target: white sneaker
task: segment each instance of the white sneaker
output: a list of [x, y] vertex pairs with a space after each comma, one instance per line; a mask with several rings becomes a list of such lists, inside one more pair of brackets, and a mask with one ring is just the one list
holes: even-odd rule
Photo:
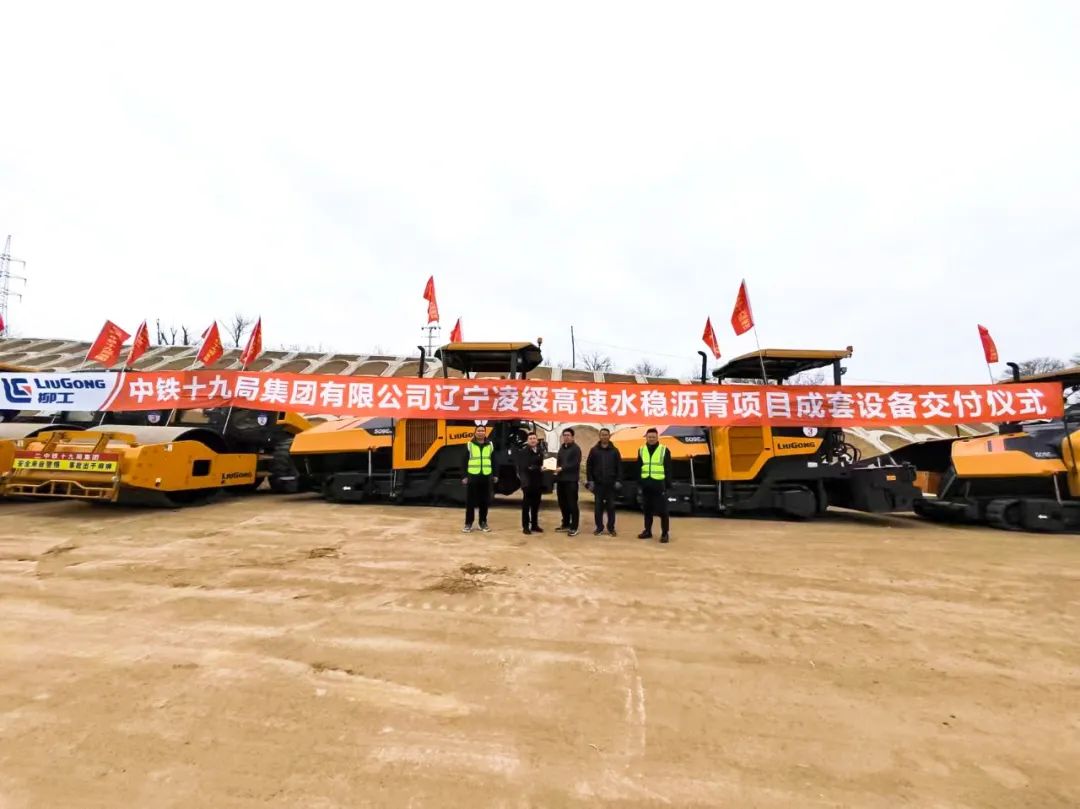
[[491, 532], [491, 530], [487, 524], [485, 523], [481, 523], [479, 527], [482, 532]]
[[462, 530], [463, 533], [471, 533], [473, 529], [471, 525], [465, 525]]

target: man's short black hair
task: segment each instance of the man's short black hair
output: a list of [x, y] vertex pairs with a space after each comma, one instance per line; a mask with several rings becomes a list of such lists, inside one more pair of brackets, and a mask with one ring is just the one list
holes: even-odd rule
[[646, 432], [646, 436], [647, 435], [651, 433], [659, 435], [658, 434], [658, 432], [656, 428], [648, 428]]
[[531, 431], [527, 432], [526, 437], [527, 438], [531, 436], [537, 436], [537, 433], [534, 431]]
[[568, 433], [572, 436], [576, 435], [575, 434], [574, 430], [572, 428], [568, 427], [561, 432], [564, 434]]
[[610, 434], [610, 430], [607, 428], [601, 428], [599, 432], [602, 433], [606, 433]]

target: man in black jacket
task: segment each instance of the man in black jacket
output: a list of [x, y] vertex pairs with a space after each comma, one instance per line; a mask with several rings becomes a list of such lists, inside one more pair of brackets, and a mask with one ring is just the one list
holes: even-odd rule
[[541, 499], [543, 476], [543, 454], [540, 450], [538, 438], [535, 432], [528, 432], [526, 446], [519, 450], [516, 460], [518, 474], [523, 494], [522, 507], [522, 523], [523, 533], [527, 535], [544, 530], [538, 525], [538, 516]]
[[671, 478], [671, 467], [670, 454], [665, 446], [659, 443], [658, 431], [654, 428], [649, 428], [646, 432], [646, 444], [639, 449], [638, 458], [638, 468], [644, 515], [644, 531], [638, 535], [638, 539], [651, 539], [654, 515], [659, 514], [661, 523], [661, 543], [669, 543], [669, 518], [667, 496], [667, 491]]
[[607, 532], [609, 536], [616, 537], [615, 524], [615, 491], [621, 487], [620, 479], [621, 459], [619, 451], [610, 441], [610, 432], [607, 428], [599, 430], [599, 443], [590, 450], [586, 464], [587, 488], [593, 492], [595, 500], [594, 514], [596, 527], [593, 535], [604, 535], [604, 523], [603, 518], [606, 511], [607, 518]]
[[556, 483], [557, 495], [562, 517], [561, 525], [554, 530], [558, 532], [566, 531], [572, 537], [578, 534], [580, 514], [578, 504], [578, 494], [581, 460], [581, 450], [575, 442], [575, 434], [572, 428], [567, 427], [561, 432], [562, 443], [557, 454]]

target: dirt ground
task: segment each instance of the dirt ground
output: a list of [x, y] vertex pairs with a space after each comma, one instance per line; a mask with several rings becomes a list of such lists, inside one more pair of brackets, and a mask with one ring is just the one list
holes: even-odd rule
[[0, 807], [557, 807], [566, 806], [897, 807], [1077, 807], [1080, 793], [1080, 539], [937, 527], [905, 519], [840, 514], [812, 524], [680, 518], [669, 546], [635, 540], [641, 516], [621, 512], [618, 538], [554, 535], [552, 511], [544, 512], [548, 533], [524, 537], [512, 506], [494, 511], [491, 534], [460, 534], [461, 513], [446, 509], [332, 505], [302, 497], [255, 496], [179, 512], [115, 510], [74, 503], [0, 504]]

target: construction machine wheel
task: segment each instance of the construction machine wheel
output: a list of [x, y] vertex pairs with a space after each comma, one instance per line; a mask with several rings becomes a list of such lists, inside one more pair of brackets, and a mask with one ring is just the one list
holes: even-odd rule
[[1061, 503], [1055, 500], [1043, 498], [1023, 498], [1021, 499], [1004, 499], [991, 501], [986, 511], [987, 521], [995, 527], [1036, 533], [1051, 534], [1071, 532], [1080, 528], [1080, 510], [1071, 503]]
[[257, 476], [255, 482], [246, 485], [229, 487], [226, 491], [235, 495], [244, 495], [253, 494], [258, 491], [261, 486], [266, 479], [266, 476]]
[[968, 503], [951, 501], [938, 498], [928, 498], [924, 497], [914, 501], [913, 510], [919, 516], [934, 522], [947, 523], [971, 523], [973, 519], [969, 512]]
[[1017, 499], [995, 499], [988, 504], [986, 510], [986, 518], [988, 523], [994, 527], [1006, 530], [1020, 531], [1024, 529], [1023, 522], [1023, 509], [1021, 501]]
[[291, 454], [293, 436], [287, 436], [277, 440], [274, 444], [269, 464], [269, 484], [272, 491], [276, 493], [297, 493], [303, 489], [300, 473]]
[[224, 490], [216, 488], [169, 492], [131, 488], [121, 488], [116, 503], [126, 506], [154, 508], [180, 508], [205, 505], [215, 501], [223, 495]]
[[818, 510], [818, 501], [816, 493], [804, 486], [788, 486], [776, 492], [776, 501], [778, 510], [786, 516], [798, 519], [808, 519], [814, 516]]

